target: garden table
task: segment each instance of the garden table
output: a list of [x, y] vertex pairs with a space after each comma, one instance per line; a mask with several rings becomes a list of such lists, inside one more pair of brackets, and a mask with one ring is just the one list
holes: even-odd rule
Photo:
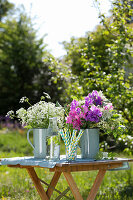
[[[87, 200], [94, 200], [96, 196], [98, 190], [101, 184], [105, 174], [107, 170], [120, 170], [129, 169], [129, 162], [133, 162], [133, 159], [121, 158], [116, 158], [113, 160], [98, 160], [96, 161], [92, 159], [88, 160], [79, 158], [78, 157], [76, 161], [70, 162], [66, 161], [64, 156], [61, 156], [60, 160], [58, 161], [48, 161], [44, 159], [36, 159], [33, 157], [24, 157], [8, 158], [0, 159], [0, 165], [6, 165], [9, 167], [19, 168], [26, 169], [32, 180], [39, 195], [42, 200], [49, 200], [51, 197], [54, 190], [59, 193], [59, 196], [55, 199], [57, 200], [62, 199], [60, 198], [64, 197], [67, 199], [71, 199], [66, 194], [70, 189], [75, 199], [76, 200], [83, 200], [83, 199], [76, 184], [72, 175], [71, 172], [90, 171], [94, 170], [98, 170], [98, 172], [92, 187], [87, 198]], [[47, 183], [39, 178], [35, 170], [36, 167], [47, 168], [48, 168], [50, 172], [54, 172], [54, 174], [51, 180], [50, 184]], [[60, 176], [62, 172], [69, 186], [66, 190], [61, 193], [60, 191], [55, 188], [59, 180]], [[42, 183], [43, 183], [48, 186], [46, 193], [44, 189], [44, 187], [43, 189]]]

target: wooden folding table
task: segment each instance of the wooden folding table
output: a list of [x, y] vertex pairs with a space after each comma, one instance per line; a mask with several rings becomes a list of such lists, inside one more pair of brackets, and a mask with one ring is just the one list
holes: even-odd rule
[[[62, 198], [62, 197], [66, 197], [66, 199], [71, 199], [66, 194], [68, 191], [70, 189], [75, 199], [76, 200], [83, 200], [83, 198], [81, 195], [72, 175], [71, 172], [76, 172], [85, 171], [98, 170], [98, 173], [96, 177], [92, 187], [87, 198], [87, 200], [94, 200], [96, 196], [98, 190], [101, 184], [105, 174], [107, 170], [115, 169], [115, 168], [119, 169], [119, 167], [122, 167], [124, 163], [133, 162], [133, 159], [122, 159], [118, 158], [120, 159], [110, 160], [91, 161], [65, 162], [60, 162], [62, 163], [57, 162], [53, 168], [49, 168], [49, 172], [54, 172], [54, 174], [50, 183], [51, 184], [46, 183], [45, 181], [40, 179], [35, 171], [35, 167], [39, 167], [41, 166], [31, 165], [23, 165], [19, 164], [13, 165], [7, 165], [8, 167], [12, 167], [25, 168], [28, 172], [42, 200], [49, 200], [51, 197], [54, 190], [59, 193], [59, 196], [55, 199], [58, 200]], [[61, 193], [60, 191], [55, 188], [57, 183], [58, 183], [60, 176], [62, 172], [69, 186], [65, 191]], [[47, 191], [45, 193], [44, 187], [43, 189], [42, 183], [46, 184], [48, 187]]]

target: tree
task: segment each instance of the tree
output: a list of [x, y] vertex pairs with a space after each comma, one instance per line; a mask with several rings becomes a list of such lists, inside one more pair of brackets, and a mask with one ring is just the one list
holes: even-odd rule
[[12, 9], [13, 9], [14, 5], [12, 3], [8, 3], [10, 2], [6, 0], [0, 0], [0, 21], [2, 21], [3, 17], [7, 16], [8, 12]]
[[[125, 120], [124, 121], [128, 131], [128, 133], [133, 135], [133, 122], [132, 124], [133, 112], [132, 100], [133, 92], [133, 78], [132, 74], [125, 75], [125, 71], [123, 70], [127, 65], [132, 55], [132, 44], [133, 39], [132, 28], [127, 22], [133, 11], [130, 6], [129, 1], [122, 1], [118, 0], [113, 2], [113, 7], [111, 11], [112, 14], [110, 18], [106, 18], [103, 14], [100, 14], [101, 26], [97, 27], [96, 31], [90, 32], [83, 38], [72, 38], [70, 43], [64, 43], [65, 47], [67, 50], [67, 54], [65, 57], [65, 61], [69, 66], [71, 68], [74, 75], [74, 81], [75, 85], [81, 86], [81, 92], [77, 93], [83, 96], [86, 95], [93, 90], [102, 90], [106, 96], [110, 99], [117, 110], [121, 113]], [[72, 92], [70, 87], [68, 92], [71, 97], [73, 96]]]
[[[100, 70], [104, 71], [107, 73], [109, 73], [107, 56], [108, 52], [107, 53], [108, 46], [107, 48], [106, 44], [111, 44], [113, 38], [114, 40], [115, 36], [107, 34], [106, 33], [104, 27], [100, 25], [98, 25], [95, 31], [86, 33], [85, 37], [77, 38], [72, 37], [70, 43], [68, 42], [63, 42], [64, 48], [66, 49], [67, 53], [67, 54], [65, 57], [65, 61], [71, 66], [72, 72], [73, 74], [77, 75], [81, 75], [82, 72], [84, 72], [85, 66], [86, 61], [91, 61], [92, 64], [92, 61], [96, 65], [99, 65], [101, 69]], [[95, 65], [94, 67], [94, 69], [90, 63], [90, 66], [87, 65], [88, 71], [95, 71]]]
[[59, 81], [56, 84], [51, 78], [57, 75], [51, 72], [50, 67], [52, 65], [53, 59], [52, 57], [45, 48], [47, 46], [43, 44], [43, 39], [37, 39], [36, 34], [36, 30], [34, 30], [31, 20], [25, 13], [20, 12], [17, 18], [12, 17], [11, 19], [7, 19], [4, 24], [1, 21], [0, 26], [2, 27], [3, 31], [0, 32], [0, 83], [0, 115], [6, 114], [6, 112], [12, 109], [15, 110], [20, 107], [19, 103], [20, 97], [27, 96], [31, 101], [31, 103], [35, 103], [36, 101], [40, 100], [40, 96], [43, 96], [43, 92], [47, 92], [51, 96], [53, 101], [59, 100], [60, 93], [61, 93], [58, 89], [57, 85]]

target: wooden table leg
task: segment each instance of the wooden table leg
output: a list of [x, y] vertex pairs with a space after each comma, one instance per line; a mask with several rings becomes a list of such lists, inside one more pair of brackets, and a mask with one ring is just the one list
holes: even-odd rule
[[87, 200], [94, 200], [96, 196], [98, 190], [101, 184], [103, 179], [106, 172], [106, 170], [99, 170], [98, 174], [97, 175], [94, 183], [92, 187], [88, 197]]
[[63, 172], [64, 175], [69, 185], [75, 199], [76, 200], [83, 200], [83, 199], [76, 184], [70, 172]]
[[41, 198], [41, 200], [49, 200], [49, 199], [46, 194], [46, 192], [45, 192], [43, 187], [42, 186], [38, 177], [33, 167], [29, 167], [31, 168], [26, 168], [35, 186]]
[[51, 181], [46, 193], [49, 199], [50, 199], [51, 196], [53, 192], [56, 185], [57, 184], [61, 174], [61, 172], [57, 172], [57, 170], [54, 174], [54, 175]]

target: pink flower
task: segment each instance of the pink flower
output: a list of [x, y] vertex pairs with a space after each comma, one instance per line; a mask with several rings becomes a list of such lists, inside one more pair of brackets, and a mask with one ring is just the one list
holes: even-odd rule
[[75, 119], [78, 120], [81, 118], [77, 115], [75, 115]]
[[69, 114], [66, 119], [66, 123], [71, 124], [72, 125], [74, 129], [76, 129], [80, 130], [81, 124], [82, 126], [81, 120], [81, 116], [83, 115], [82, 111], [80, 114], [81, 109], [79, 107], [78, 110], [75, 108], [76, 109], [72, 108], [69, 113]]
[[105, 107], [104, 105], [104, 110], [113, 110], [113, 108], [112, 103], [108, 103]]
[[71, 124], [72, 122], [72, 118], [69, 116], [68, 115], [66, 122], [67, 123]]
[[83, 109], [86, 114], [88, 111], [88, 107], [84, 105], [83, 104]]
[[80, 117], [81, 118], [85, 118], [85, 114], [82, 112], [81, 111], [79, 115]]

